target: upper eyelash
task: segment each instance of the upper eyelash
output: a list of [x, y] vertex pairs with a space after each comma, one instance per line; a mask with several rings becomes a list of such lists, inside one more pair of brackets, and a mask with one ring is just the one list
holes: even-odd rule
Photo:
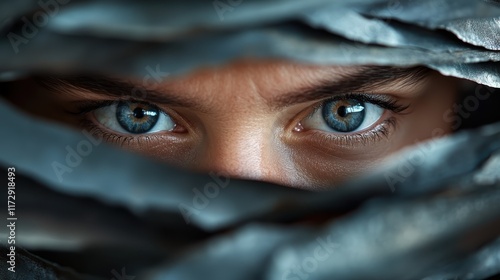
[[351, 93], [344, 96], [344, 98], [349, 99], [354, 98], [352, 99], [357, 99], [361, 101], [371, 103], [379, 106], [383, 108], [391, 111], [395, 113], [400, 113], [406, 110], [410, 105], [403, 105], [399, 104], [395, 99], [388, 96], [389, 95], [369, 94], [363, 94]]
[[334, 100], [338, 100], [355, 99], [367, 103], [371, 103], [380, 107], [391, 111], [395, 113], [401, 113], [407, 109], [410, 105], [404, 105], [398, 104], [396, 100], [386, 95], [373, 94], [359, 93], [346, 93], [348, 94], [339, 95], [323, 100], [322, 100], [315, 106], [315, 110], [322, 106], [325, 102]]
[[359, 93], [346, 93], [348, 94], [337, 95], [330, 98], [321, 100], [315, 105], [311, 111], [306, 117], [311, 117], [322, 107], [325, 102], [334, 100], [338, 100], [355, 99], [360, 101], [374, 104], [381, 107], [381, 108], [389, 110], [395, 113], [400, 114], [410, 107], [410, 105], [404, 105], [398, 104], [396, 100], [386, 95], [373, 94]]
[[119, 102], [124, 101], [134, 103], [141, 103], [155, 108], [160, 111], [165, 112], [165, 111], [159, 108], [159, 107], [152, 103], [146, 101], [131, 99], [120, 99], [116, 100], [96, 101], [91, 100], [83, 102], [79, 102], [76, 107], [77, 107], [77, 112], [70, 112], [68, 113], [79, 115], [87, 114], [88, 113], [101, 108], [112, 105]]

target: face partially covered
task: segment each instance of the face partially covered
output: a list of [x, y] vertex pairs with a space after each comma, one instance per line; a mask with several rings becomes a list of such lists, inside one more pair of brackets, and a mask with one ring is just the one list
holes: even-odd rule
[[84, 128], [109, 142], [130, 150], [160, 159], [177, 166], [199, 171], [218, 171], [233, 177], [269, 181], [289, 186], [314, 189], [333, 187], [338, 183], [366, 171], [380, 163], [386, 156], [404, 147], [429, 138], [436, 129], [451, 133], [451, 124], [442, 117], [455, 101], [458, 81], [421, 67], [403, 68], [372, 66], [311, 66], [275, 61], [241, 61], [218, 68], [200, 70], [181, 77], [169, 78], [160, 82], [150, 79], [136, 80], [83, 76], [41, 78], [15, 83], [6, 97], [14, 103], [32, 113]]

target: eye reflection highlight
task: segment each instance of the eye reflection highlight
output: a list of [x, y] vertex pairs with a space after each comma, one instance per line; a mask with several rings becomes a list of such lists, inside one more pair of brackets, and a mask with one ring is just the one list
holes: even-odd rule
[[[390, 100], [375, 100], [370, 102], [369, 100], [376, 98], [363, 95], [356, 96], [352, 95], [337, 97], [320, 102], [308, 116], [300, 122], [299, 127], [295, 129], [296, 131], [311, 130], [319, 130], [332, 133], [343, 134], [347, 134], [366, 130], [374, 126], [382, 117], [385, 111], [398, 112], [404, 109]], [[374, 102], [378, 103], [378, 105], [372, 103]]]
[[110, 105], [103, 106], [94, 110], [93, 112], [96, 122], [113, 131], [125, 134], [140, 134], [153, 133], [161, 131], [172, 131], [176, 128], [176, 124], [170, 116], [153, 105], [144, 102], [122, 101], [114, 102]]

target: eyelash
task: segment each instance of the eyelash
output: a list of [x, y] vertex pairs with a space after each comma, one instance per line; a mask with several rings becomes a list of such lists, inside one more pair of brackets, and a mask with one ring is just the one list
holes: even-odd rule
[[383, 138], [387, 138], [392, 130], [397, 126], [397, 118], [392, 117], [379, 124], [374, 128], [370, 130], [362, 132], [349, 134], [342, 134], [342, 135], [330, 133], [326, 133], [318, 130], [310, 132], [312, 136], [317, 138], [320, 145], [331, 146], [333, 142], [338, 146], [354, 146], [358, 144], [365, 145], [376, 142]]
[[105, 129], [100, 127], [90, 120], [86, 119], [82, 119], [80, 124], [87, 129], [90, 134], [103, 139], [105, 142], [117, 144], [120, 146], [125, 146], [125, 145], [129, 146], [133, 144], [136, 145], [143, 145], [148, 144], [142, 142], [157, 141], [161, 137], [163, 137], [158, 134], [145, 134], [137, 136], [129, 135], [121, 135], [114, 132], [110, 132]]
[[[329, 133], [318, 130], [309, 130], [310, 136], [316, 138], [320, 145], [332, 145], [332, 142], [340, 146], [354, 146], [358, 144], [366, 145], [388, 137], [391, 131], [395, 129], [397, 125], [397, 119], [393, 116], [388, 118], [373, 128], [369, 130], [347, 134], [341, 134]], [[356, 99], [363, 102], [371, 103], [396, 114], [404, 114], [405, 110], [409, 108], [409, 105], [402, 105], [392, 98], [386, 95], [377, 95], [362, 93], [350, 93], [336, 96], [331, 98], [322, 100], [315, 105], [311, 111], [306, 117], [311, 117], [318, 110], [322, 107], [325, 102], [329, 101], [349, 99]]]
[[409, 106], [405, 106], [397, 103], [397, 101], [390, 97], [386, 95], [380, 95], [361, 93], [349, 93], [347, 94], [339, 95], [331, 98], [322, 100], [315, 105], [312, 111], [309, 116], [313, 114], [317, 110], [327, 101], [332, 101], [348, 99], [355, 99], [360, 101], [374, 104], [379, 106], [384, 109], [389, 110], [395, 113], [401, 113], [405, 111]]
[[80, 125], [88, 130], [90, 134], [100, 137], [106, 142], [117, 144], [121, 146], [134, 144], [139, 145], [145, 144], [144, 141], [147, 142], [161, 138], [162, 134], [157, 133], [137, 135], [128, 135], [120, 134], [117, 132], [111, 132], [97, 124], [94, 121], [83, 117], [96, 110], [113, 104], [119, 101], [144, 102], [153, 105], [151, 103], [139, 100], [131, 99], [119, 99], [117, 100], [95, 101], [89, 101], [79, 102], [76, 106], [76, 112], [72, 112], [68, 111], [68, 113], [79, 116], [83, 119], [80, 120]]
[[[342, 146], [353, 146], [356, 144], [366, 145], [388, 137], [390, 133], [397, 125], [397, 118], [390, 117], [370, 130], [348, 134], [340, 134], [328, 133], [317, 130], [309, 130], [310, 134], [322, 145], [332, 145], [332, 142]], [[312, 116], [315, 112], [321, 108], [326, 101], [349, 99], [356, 99], [363, 102], [368, 102], [397, 114], [402, 114], [410, 106], [405, 106], [398, 104], [396, 100], [386, 95], [377, 95], [362, 93], [350, 93], [332, 97], [318, 102], [306, 117]], [[157, 134], [131, 135], [121, 135], [114, 132], [110, 132], [96, 125], [94, 121], [85, 118], [81, 120], [81, 125], [89, 130], [90, 134], [98, 135], [108, 142], [116, 143], [122, 145], [129, 144], [135, 140], [138, 145], [143, 141], [149, 141], [153, 138], [162, 137]], [[81, 102], [76, 106], [77, 112], [68, 112], [75, 115], [84, 116], [100, 108], [111, 105], [120, 100], [109, 100], [105, 101], [89, 101]], [[126, 101], [137, 102], [145, 102], [138, 100], [128, 100]]]

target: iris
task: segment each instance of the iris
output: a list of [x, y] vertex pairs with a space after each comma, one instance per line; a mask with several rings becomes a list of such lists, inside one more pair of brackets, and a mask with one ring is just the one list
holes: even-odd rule
[[365, 103], [355, 99], [345, 99], [343, 100], [334, 100], [326, 101], [323, 106], [322, 111], [322, 115], [327, 125], [332, 129], [336, 131], [345, 133], [354, 131], [361, 126], [365, 118]]
[[138, 134], [145, 133], [151, 130], [155, 125], [158, 121], [160, 114], [160, 110], [153, 106], [143, 103], [137, 102], [133, 102], [121, 101], [117, 104], [116, 111], [116, 118], [121, 127], [127, 131], [134, 134]]

